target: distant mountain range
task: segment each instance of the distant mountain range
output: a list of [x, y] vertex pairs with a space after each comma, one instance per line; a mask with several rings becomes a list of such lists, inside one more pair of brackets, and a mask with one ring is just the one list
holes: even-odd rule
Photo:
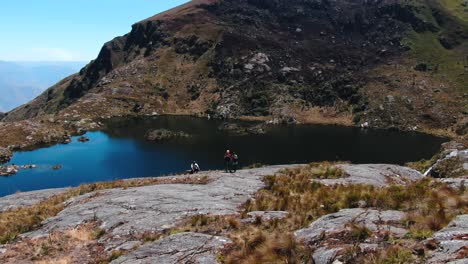
[[5, 112], [26, 103], [36, 97], [46, 89], [66, 77], [79, 71], [87, 62], [12, 62], [0, 61], [0, 95], [0, 112]]

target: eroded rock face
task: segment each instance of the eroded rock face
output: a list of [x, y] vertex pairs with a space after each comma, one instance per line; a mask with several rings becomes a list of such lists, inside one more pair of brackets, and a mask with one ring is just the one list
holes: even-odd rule
[[433, 240], [435, 240], [438, 244], [438, 248], [431, 253], [428, 263], [445, 263], [455, 261], [457, 261], [453, 263], [468, 263], [468, 215], [464, 214], [457, 217], [446, 227], [434, 234]]
[[189, 263], [205, 263], [203, 264], [219, 263], [216, 259], [218, 252], [227, 244], [232, 242], [227, 238], [195, 233], [182, 233], [180, 234], [173, 235], [150, 244], [143, 245], [136, 250], [125, 256], [119, 258], [110, 263], [115, 264], [134, 264], [153, 263], [166, 264]]
[[404, 184], [411, 181], [415, 181], [423, 178], [424, 176], [418, 171], [405, 167], [395, 165], [381, 164], [364, 164], [360, 165], [348, 164], [337, 165], [337, 167], [342, 169], [346, 173], [346, 177], [335, 179], [323, 179], [313, 180], [326, 185], [344, 184], [342, 185], [360, 184], [373, 185], [377, 187], [381, 187], [393, 184]]
[[10, 161], [11, 157], [12, 159], [13, 154], [10, 150], [6, 148], [1, 148], [0, 146], [0, 164], [3, 163]]

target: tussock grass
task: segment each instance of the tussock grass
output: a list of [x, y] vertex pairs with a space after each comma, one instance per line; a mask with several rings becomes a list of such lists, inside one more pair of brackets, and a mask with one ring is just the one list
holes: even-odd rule
[[417, 258], [413, 255], [411, 250], [405, 247], [398, 245], [391, 245], [386, 250], [380, 251], [377, 253], [368, 255], [364, 258], [360, 258], [360, 262], [356, 263], [371, 264], [410, 264], [417, 263]]
[[[63, 232], [54, 232], [46, 237], [35, 239], [24, 239], [19, 243], [15, 244], [4, 254], [0, 256], [0, 262], [5, 263], [22, 263], [32, 261], [38, 263], [73, 263], [72, 259], [75, 259], [81, 255], [91, 255], [96, 257], [100, 254], [96, 254], [104, 249], [95, 242], [95, 234], [98, 230], [97, 223], [88, 223], [75, 229], [73, 229]], [[76, 248], [81, 247], [86, 252], [81, 252], [77, 256]]]
[[342, 178], [347, 176], [345, 171], [339, 168], [334, 166], [337, 163], [325, 162], [321, 162], [317, 163], [311, 163], [307, 165], [295, 168], [282, 170], [281, 173], [282, 174], [292, 177], [292, 176], [297, 177], [306, 177], [310, 179], [333, 179]]
[[61, 194], [56, 195], [38, 204], [28, 207], [20, 208], [0, 213], [0, 244], [4, 244], [13, 240], [20, 234], [29, 232], [39, 227], [42, 222], [47, 219], [56, 215], [63, 210], [66, 206], [64, 202], [73, 197], [96, 191], [115, 188], [126, 188], [137, 187], [160, 184], [207, 184], [209, 180], [208, 177], [175, 177], [173, 178], [155, 178], [126, 180], [122, 180], [84, 185], [71, 189]]
[[[428, 237], [445, 226], [457, 215], [468, 212], [468, 197], [465, 192], [452, 189], [429, 178], [403, 186], [396, 185], [380, 188], [365, 185], [335, 186], [325, 186], [310, 180], [327, 177], [343, 177], [344, 174], [331, 168], [334, 163], [310, 164], [302, 168], [284, 170], [277, 175], [263, 177], [266, 187], [245, 203], [240, 216], [213, 216], [199, 215], [194, 217], [178, 230], [228, 236], [234, 243], [225, 249], [219, 260], [224, 263], [309, 263], [314, 250], [292, 239], [294, 231], [308, 226], [319, 217], [347, 208], [365, 207], [386, 210], [399, 210], [407, 213], [407, 218], [399, 224], [409, 230], [408, 236], [396, 242], [391, 235], [387, 239], [388, 247], [373, 254], [365, 254], [356, 246], [353, 251], [352, 244], [356, 245], [369, 237], [373, 234], [367, 227], [350, 222], [347, 227], [351, 234], [345, 238], [351, 247], [344, 257], [357, 263], [414, 263], [415, 258], [410, 249], [420, 241]], [[267, 221], [258, 218], [246, 223], [241, 221], [250, 211], [287, 211], [291, 214], [286, 218]]]
[[383, 188], [378, 188], [366, 185], [334, 186], [324, 186], [310, 180], [318, 177], [314, 170], [309, 173], [303, 169], [275, 176], [265, 176], [266, 189], [260, 191], [252, 201], [248, 201], [245, 205], [245, 213], [252, 211], [288, 211], [294, 215], [294, 226], [299, 228], [308, 224], [322, 215], [333, 213], [346, 208], [355, 208], [363, 204], [367, 207], [388, 210], [400, 210], [409, 213], [408, 225], [414, 226], [420, 230], [437, 230], [448, 223], [454, 216], [467, 212], [468, 204], [467, 197], [456, 190], [449, 188], [443, 184], [434, 182], [430, 179], [426, 179], [403, 186], [395, 185]]

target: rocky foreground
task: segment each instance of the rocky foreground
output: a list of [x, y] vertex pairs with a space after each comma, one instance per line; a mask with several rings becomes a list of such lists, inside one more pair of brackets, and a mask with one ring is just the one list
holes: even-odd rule
[[[178, 177], [168, 178], [169, 184], [152, 185], [130, 188], [118, 188], [90, 192], [70, 198], [64, 204], [64, 209], [56, 215], [47, 219], [39, 226], [0, 248], [0, 262], [5, 263], [32, 263], [39, 258], [53, 263], [96, 263], [98, 256], [111, 255], [105, 261], [115, 263], [216, 263], [223, 260], [218, 257], [234, 242], [224, 234], [215, 235], [211, 232], [175, 231], [185, 220], [205, 216], [240, 216], [241, 206], [265, 186], [264, 176], [276, 174], [280, 171], [292, 170], [299, 165], [288, 165], [242, 170], [232, 175], [214, 171], [191, 176], [195, 178], [207, 178], [207, 184], [170, 184]], [[360, 200], [357, 208], [344, 209], [317, 219], [310, 226], [294, 232], [295, 240], [314, 249], [312, 259], [317, 263], [339, 263], [349, 251], [351, 241], [343, 238], [357, 226], [362, 226], [366, 234], [365, 239], [352, 247], [359, 247], [360, 252], [373, 252], [385, 244], [385, 237], [402, 238], [408, 235], [410, 231], [403, 223], [407, 216], [403, 211], [373, 209]], [[423, 179], [424, 175], [410, 168], [391, 165], [344, 165], [334, 165], [335, 170], [343, 173], [339, 180], [323, 179], [313, 180], [326, 185], [339, 185], [370, 184], [377, 188], [390, 185], [403, 185]], [[425, 242], [430, 250], [422, 249], [429, 263], [443, 263], [457, 260], [460, 264], [467, 260], [468, 236], [467, 215], [461, 215]], [[40, 203], [70, 190], [58, 189], [15, 194], [0, 199], [0, 212], [8, 212]], [[241, 222], [246, 225], [262, 221], [279, 221], [291, 214], [286, 211], [255, 211], [247, 214]], [[74, 243], [62, 245], [62, 254], [43, 253], [45, 241], [55, 241], [62, 236], [72, 236]], [[83, 230], [91, 225], [99, 235], [84, 235]], [[38, 249], [24, 251], [25, 247]]]

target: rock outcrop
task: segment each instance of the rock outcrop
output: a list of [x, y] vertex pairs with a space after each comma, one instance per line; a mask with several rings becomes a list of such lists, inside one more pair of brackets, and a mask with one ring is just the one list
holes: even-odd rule
[[243, 219], [242, 220], [243, 223], [254, 223], [258, 221], [270, 221], [276, 219], [280, 220], [286, 218], [289, 214], [289, 212], [285, 211], [252, 211], [247, 214], [247, 218]]
[[17, 174], [20, 170], [31, 169], [35, 169], [37, 166], [33, 164], [29, 165], [22, 165], [20, 166], [12, 164], [13, 165], [0, 166], [0, 176], [9, 176]]
[[405, 184], [409, 182], [418, 180], [424, 177], [421, 173], [413, 169], [396, 165], [380, 164], [364, 164], [360, 165], [350, 164], [335, 165], [344, 171], [345, 175], [343, 177], [335, 179], [318, 179], [314, 181], [327, 185], [343, 184], [344, 185], [359, 184], [372, 185], [379, 187], [387, 186], [391, 184]]
[[83, 136], [80, 137], [76, 140], [79, 142], [86, 143], [84, 142], [88, 142], [91, 140], [87, 137]]
[[468, 151], [463, 144], [461, 144], [454, 142], [450, 142], [443, 145], [443, 149], [444, 149], [440, 155], [440, 157], [435, 163], [425, 174], [437, 178], [468, 178]]
[[222, 248], [231, 242], [229, 239], [221, 237], [195, 233], [181, 233], [179, 234], [173, 235], [155, 242], [143, 245], [136, 250], [125, 256], [119, 258], [111, 262], [111, 264], [140, 264], [149, 263], [168, 264], [183, 263], [195, 263], [214, 264], [218, 263], [217, 259], [217, 255]]
[[438, 263], [468, 263], [468, 215], [465, 214], [458, 217], [452, 221], [449, 225], [433, 235], [435, 236], [430, 240], [434, 240], [438, 245], [437, 249], [431, 253], [430, 257], [427, 263], [435, 264]]
[[[190, 263], [217, 263], [217, 256], [223, 248], [228, 247], [231, 241], [217, 233], [211, 235], [195, 233], [173, 233], [182, 224], [192, 217], [240, 215], [239, 206], [249, 199], [264, 186], [263, 176], [273, 175], [283, 169], [291, 169], [299, 165], [287, 166], [271, 166], [253, 169], [241, 170], [233, 174], [226, 174], [214, 171], [191, 175], [186, 177], [208, 177], [207, 184], [170, 184], [176, 177], [166, 177], [166, 184], [130, 188], [101, 190], [74, 197], [64, 203], [65, 207], [58, 215], [45, 220], [37, 230], [23, 234], [11, 245], [4, 246], [0, 251], [0, 260], [15, 248], [16, 243], [45, 239], [52, 234], [64, 234], [90, 223], [94, 224], [100, 233], [93, 243], [106, 252], [119, 252], [123, 255], [113, 259], [113, 263], [178, 263], [186, 261]], [[326, 264], [343, 261], [349, 251], [357, 252], [361, 255], [372, 254], [385, 249], [390, 239], [407, 239], [406, 213], [392, 210], [378, 210], [370, 208], [353, 208], [342, 210], [319, 218], [307, 227], [294, 232], [295, 240], [304, 243], [311, 250], [315, 263]], [[466, 258], [467, 224], [466, 214], [457, 218], [445, 228], [436, 233], [430, 241], [434, 245], [428, 256], [429, 263], [440, 263], [448, 261], [461, 261]], [[420, 174], [404, 167], [388, 165], [353, 165], [347, 164], [340, 167], [349, 174], [355, 173], [356, 180], [338, 184], [372, 184], [379, 187], [395, 184], [401, 184], [422, 178]], [[67, 188], [15, 194], [0, 199], [0, 212], [34, 205], [57, 194], [67, 191]], [[270, 221], [280, 221], [291, 216], [288, 211], [254, 211], [248, 213], [246, 218], [240, 221], [241, 225], [257, 224]], [[364, 172], [367, 168], [367, 174], [381, 175], [374, 181], [370, 181]], [[388, 181], [389, 174], [393, 180]]]
[[295, 235], [298, 240], [301, 240], [310, 245], [318, 243], [322, 243], [323, 237], [331, 237], [335, 235], [344, 236], [345, 233], [350, 231], [349, 224], [361, 225], [367, 228], [373, 233], [388, 232], [398, 237], [401, 237], [408, 232], [404, 228], [398, 227], [405, 218], [405, 214], [399, 211], [381, 211], [370, 209], [352, 208], [354, 209], [343, 209], [336, 213], [324, 216], [312, 223], [308, 228], [299, 230], [295, 232]]
[[333, 214], [327, 215], [320, 218], [314, 222], [307, 228], [299, 230], [295, 232], [296, 240], [305, 242], [308, 245], [316, 248], [313, 257], [316, 264], [329, 264], [336, 260], [355, 244], [353, 241], [360, 241], [359, 248], [364, 252], [367, 250], [374, 251], [380, 247], [381, 242], [385, 241], [390, 236], [400, 238], [404, 236], [408, 231], [402, 227], [406, 214], [399, 211], [381, 211], [370, 209], [364, 209], [356, 208], [354, 209], [345, 209]]
[[0, 146], [0, 164], [3, 163], [10, 161], [10, 160], [13, 155], [13, 154], [10, 150], [6, 148], [1, 148]]
[[169, 184], [148, 186], [125, 189], [111, 189], [83, 195], [70, 200], [67, 207], [55, 217], [45, 220], [41, 229], [22, 235], [26, 238], [31, 238], [47, 236], [52, 231], [71, 229], [90, 221], [97, 221], [101, 223], [100, 227], [107, 233], [100, 239], [105, 243], [117, 247], [126, 242], [129, 236], [140, 234], [150, 231], [159, 232], [170, 229], [176, 225], [178, 221], [191, 216], [203, 214], [222, 215], [237, 214], [239, 206], [258, 190], [263, 187], [262, 176], [273, 174], [285, 166], [273, 166], [269, 167], [240, 171], [234, 174], [223, 175], [217, 172], [209, 172], [201, 173], [193, 177], [209, 176], [212, 181], [205, 185]]
[[172, 131], [165, 129], [154, 129], [156, 130], [151, 130], [146, 133], [145, 137], [148, 141], [161, 142], [179, 139], [185, 138], [189, 138], [190, 136], [189, 134], [181, 131]]
[[0, 198], [0, 213], [6, 211], [24, 207], [27, 207], [35, 205], [52, 197], [53, 196], [60, 194], [68, 190], [67, 188], [61, 188], [59, 189], [51, 189], [27, 192], [18, 193]]
[[18, 173], [19, 169], [20, 169], [19, 166], [13, 165], [9, 165], [5, 166], [0, 166], [0, 176], [10, 176], [15, 174]]

